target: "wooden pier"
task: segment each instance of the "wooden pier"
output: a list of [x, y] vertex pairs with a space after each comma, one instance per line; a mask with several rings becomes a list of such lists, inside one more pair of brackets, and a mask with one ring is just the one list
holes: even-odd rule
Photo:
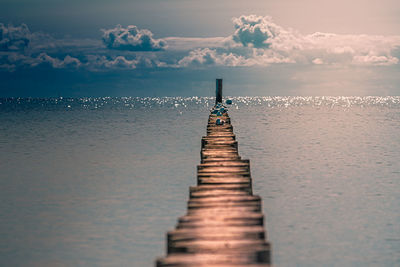
[[222, 79], [219, 87], [217, 79], [217, 101], [209, 116], [207, 128], [207, 135], [202, 138], [201, 145], [201, 164], [197, 166], [197, 186], [190, 187], [190, 198], [188, 202], [187, 214], [179, 218], [176, 229], [167, 233], [167, 256], [156, 261], [156, 267], [189, 267], [208, 266], [212, 267], [245, 266], [269, 266], [271, 262], [270, 244], [266, 240], [266, 233], [264, 229], [264, 218], [261, 207], [261, 197], [252, 194], [252, 181], [250, 171], [250, 162], [241, 158], [238, 152], [238, 146], [226, 107], [222, 105]]

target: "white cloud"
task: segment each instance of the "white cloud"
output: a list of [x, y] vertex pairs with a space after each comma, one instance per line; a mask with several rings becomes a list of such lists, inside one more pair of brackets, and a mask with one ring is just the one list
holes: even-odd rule
[[[394, 55], [394, 51], [400, 47], [400, 36], [343, 35], [338, 34], [317, 32], [313, 34], [303, 35], [291, 29], [286, 29], [274, 23], [270, 17], [251, 15], [249, 16], [242, 16], [233, 19], [235, 32], [222, 43], [223, 45], [214, 50], [196, 49], [191, 52], [179, 62], [181, 66], [217, 65], [238, 66], [266, 66], [277, 63], [285, 63], [343, 65], [393, 65], [399, 63], [399, 58]], [[227, 55], [236, 60], [232, 61], [225, 61]]]
[[368, 54], [369, 55], [355, 56], [353, 58], [353, 63], [359, 65], [367, 64], [380, 65], [392, 65], [397, 64], [399, 63], [399, 59], [395, 57], [389, 56], [384, 56], [382, 55], [380, 56]]
[[259, 48], [267, 48], [271, 45], [271, 40], [275, 38], [283, 32], [284, 32], [283, 28], [273, 23], [271, 18], [267, 16], [265, 17], [253, 15], [247, 16], [242, 15], [238, 18], [233, 18], [235, 30], [234, 34], [232, 35], [232, 39], [237, 42], [242, 44], [244, 46]]
[[178, 62], [178, 67], [199, 66], [208, 66], [212, 65], [227, 66], [237, 66], [245, 64], [244, 61], [245, 60], [242, 56], [231, 53], [219, 53], [214, 49], [204, 48], [202, 49], [200, 48], [190, 52], [188, 56], [186, 56]]
[[47, 34], [39, 32], [30, 32], [28, 27], [24, 24], [16, 26], [0, 24], [0, 70], [12, 71], [24, 67], [34, 67], [45, 64], [55, 68], [84, 68], [88, 70], [155, 68], [173, 67], [172, 68], [220, 66], [243, 67], [260, 66], [268, 66], [274, 64], [327, 65], [344, 66], [352, 65], [363, 66], [385, 66], [399, 64], [400, 52], [400, 36], [345, 35], [317, 32], [312, 34], [304, 35], [292, 29], [288, 29], [278, 25], [269, 17], [252, 15], [233, 18], [234, 30], [233, 34], [226, 37], [199, 38], [167, 37], [163, 39], [155, 39], [149, 30], [139, 29], [133, 25], [125, 28], [118, 24], [114, 29], [103, 30], [103, 40], [81, 39], [77, 40], [71, 38], [57, 39]]
[[111, 49], [123, 50], [136, 51], [154, 51], [163, 50], [166, 46], [166, 42], [162, 39], [157, 39], [153, 38], [152, 32], [146, 29], [140, 29], [134, 25], [130, 25], [126, 28], [124, 28], [120, 25], [117, 25], [115, 28], [106, 30], [103, 29], [103, 41], [106, 46]]
[[324, 64], [323, 60], [319, 58], [316, 58], [311, 62], [317, 65], [319, 65]]
[[303, 48], [300, 52], [304, 54], [315, 55], [322, 57], [324, 62], [328, 64], [346, 64], [369, 65], [390, 65], [398, 63], [398, 59], [392, 54], [396, 48], [400, 45], [400, 36], [384, 36], [362, 35], [343, 35], [328, 33], [317, 33], [303, 36], [299, 41]]
[[178, 62], [177, 66], [180, 67], [190, 67], [188, 66], [197, 67], [214, 65], [219, 66], [230, 66], [234, 67], [243, 66], [251, 67], [252, 66], [267, 66], [271, 64], [282, 63], [295, 63], [289, 58], [281, 55], [272, 50], [256, 49], [252, 49], [250, 55], [245, 53], [242, 54], [237, 52], [235, 53], [222, 49], [212, 49], [206, 48], [200, 49], [200, 48], [190, 52], [188, 56], [186, 56]]
[[164, 39], [168, 46], [168, 50], [187, 50], [199, 48], [212, 48], [223, 47], [227, 45], [228, 43], [232, 41], [230, 37], [212, 37], [200, 38], [178, 37], [166, 37]]

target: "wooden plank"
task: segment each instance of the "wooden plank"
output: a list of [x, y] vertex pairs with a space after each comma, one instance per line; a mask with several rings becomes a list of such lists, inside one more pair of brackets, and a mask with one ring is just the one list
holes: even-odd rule
[[[252, 194], [252, 180], [250, 170], [250, 161], [241, 159], [238, 150], [238, 145], [228, 113], [225, 111], [221, 117], [216, 114], [210, 114], [206, 129], [207, 135], [201, 138], [201, 164], [197, 166], [197, 186], [190, 187], [186, 214], [178, 219], [175, 230], [167, 232], [167, 256], [157, 260], [156, 267], [255, 267], [268, 266], [271, 262], [271, 249], [270, 244], [267, 240], [264, 228], [264, 217], [261, 212], [262, 202], [260, 197]], [[216, 125], [217, 119], [224, 120], [224, 125]]]
[[268, 244], [263, 240], [254, 240], [243, 239], [239, 240], [203, 240], [185, 241], [177, 242], [170, 247], [169, 250], [172, 253], [224, 253], [224, 251], [235, 252], [251, 251], [264, 249], [268, 249]]
[[230, 240], [245, 239], [265, 239], [266, 237], [265, 232], [263, 226], [240, 226], [242, 227], [234, 226], [226, 226], [222, 232], [220, 227], [215, 227], [206, 225], [200, 229], [178, 229], [168, 232], [167, 235], [168, 244], [181, 241], [200, 240], [215, 240], [226, 239]]
[[199, 177], [201, 178], [198, 178], [198, 185], [218, 185], [237, 184], [241, 184], [249, 186], [252, 184], [251, 179], [247, 178], [203, 178]]
[[207, 178], [222, 179], [241, 178], [247, 178], [245, 179], [251, 180], [251, 175], [250, 171], [246, 170], [245, 170], [238, 172], [227, 172], [229, 171], [223, 172], [210, 172], [204, 171], [207, 169], [203, 169], [197, 172], [197, 176], [198, 180], [200, 178], [205, 179]]
[[226, 205], [220, 204], [222, 205], [199, 206], [199, 205], [192, 207], [191, 208], [187, 210], [187, 214], [190, 215], [198, 214], [200, 213], [204, 213], [204, 211], [217, 213], [228, 212], [244, 212], [242, 213], [251, 212], [260, 212], [261, 210], [261, 206], [259, 205]]
[[230, 196], [245, 195], [249, 195], [249, 193], [245, 191], [233, 190], [227, 190], [216, 189], [212, 190], [202, 191], [193, 192], [190, 194], [190, 198], [201, 198], [213, 196]]
[[[234, 252], [230, 253], [229, 252], [221, 253], [198, 253], [194, 254], [186, 253], [188, 254], [180, 253], [172, 253], [169, 257], [157, 260], [157, 267], [184, 267], [211, 266], [217, 264], [224, 264], [227, 266], [251, 266], [248, 264], [259, 264], [264, 263], [268, 264], [268, 259], [269, 257], [265, 254], [269, 254], [269, 247], [267, 246], [259, 250], [253, 251]], [[269, 266], [267, 265], [260, 265], [263, 266]]]
[[231, 161], [213, 162], [205, 163], [198, 165], [198, 169], [199, 169], [212, 166], [217, 167], [250, 167], [250, 161], [246, 159], [241, 159], [243, 160]]
[[198, 172], [211, 173], [224, 173], [243, 172], [248, 172], [249, 170], [248, 165], [244, 165], [244, 166], [197, 166]]
[[216, 184], [208, 185], [207, 184], [203, 185], [193, 186], [189, 187], [190, 194], [189, 195], [190, 197], [193, 193], [200, 192], [209, 192], [215, 190], [234, 191], [243, 191], [249, 193], [247, 194], [251, 194], [252, 192], [251, 184]]

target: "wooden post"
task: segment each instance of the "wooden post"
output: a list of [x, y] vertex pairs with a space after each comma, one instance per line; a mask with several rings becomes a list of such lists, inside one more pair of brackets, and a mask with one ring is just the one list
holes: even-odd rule
[[222, 103], [222, 79], [216, 79], [216, 104], [221, 103]]

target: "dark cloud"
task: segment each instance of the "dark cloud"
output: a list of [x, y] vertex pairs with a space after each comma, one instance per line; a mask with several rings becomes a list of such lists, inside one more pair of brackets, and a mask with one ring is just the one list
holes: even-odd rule
[[88, 55], [87, 57], [87, 61], [86, 66], [90, 69], [94, 71], [112, 69], [135, 69], [137, 64], [138, 64], [138, 60], [134, 59], [129, 59], [123, 56], [119, 56], [112, 58], [108, 58], [107, 56], [101, 55]]
[[126, 28], [124, 28], [120, 25], [117, 25], [114, 29], [103, 30], [103, 41], [106, 46], [111, 49], [125, 50], [134, 51], [157, 51], [162, 50], [166, 48], [166, 42], [162, 39], [157, 39], [153, 38], [152, 32], [146, 29], [140, 29], [134, 25], [130, 25]]
[[0, 51], [16, 51], [25, 49], [29, 45], [30, 41], [31, 35], [30, 31], [26, 24], [22, 24], [19, 26], [14, 26], [10, 24], [6, 26], [2, 23], [0, 23]]
[[35, 65], [44, 64], [48, 64], [54, 68], [76, 68], [80, 66], [82, 64], [79, 59], [72, 57], [68, 55], [64, 57], [64, 59], [55, 58], [50, 56], [45, 53], [41, 53], [39, 56], [34, 59], [33, 63], [34, 67]]
[[26, 55], [18, 53], [13, 52], [6, 55], [0, 56], [0, 70], [6, 70], [11, 72], [16, 70], [18, 68], [25, 68], [41, 66], [46, 65], [56, 69], [71, 68], [77, 68], [82, 66], [82, 62], [78, 59], [69, 55], [60, 58], [51, 56], [44, 52], [36, 56], [32, 55]]

